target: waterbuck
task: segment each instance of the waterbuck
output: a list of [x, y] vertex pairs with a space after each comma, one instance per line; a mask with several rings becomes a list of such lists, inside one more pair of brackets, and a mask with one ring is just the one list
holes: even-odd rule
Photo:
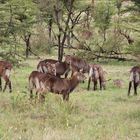
[[132, 86], [132, 82], [133, 82], [134, 90], [134, 95], [137, 95], [137, 88], [140, 82], [140, 66], [134, 66], [130, 71], [130, 76], [129, 83], [128, 96], [130, 95], [130, 91]]
[[10, 74], [11, 70], [13, 67], [11, 63], [6, 61], [0, 61], [0, 90], [2, 90], [2, 85], [1, 76], [5, 81], [5, 85], [3, 91], [3, 93], [6, 89], [8, 84], [9, 88], [9, 92], [12, 92], [12, 88], [10, 79], [8, 78], [10, 78]]
[[54, 76], [47, 78], [49, 77], [44, 77], [43, 79], [39, 80], [38, 80], [40, 84], [41, 88], [40, 87], [41, 91], [41, 95], [44, 95], [44, 93], [50, 92], [58, 94], [62, 94], [63, 98], [63, 100], [64, 100], [68, 101], [69, 99], [69, 94], [77, 87], [80, 82], [81, 81], [85, 80], [86, 77], [84, 75], [81, 71], [79, 72], [74, 72], [73, 76], [69, 79], [65, 78], [61, 78]]
[[65, 75], [65, 79], [67, 77], [70, 70], [69, 66], [70, 65], [64, 62], [59, 62], [58, 60], [50, 59], [46, 59], [44, 60], [39, 62], [39, 64], [37, 66], [38, 71], [46, 73], [47, 71], [47, 67], [44, 65], [48, 63], [55, 64], [56, 70], [56, 76], [60, 77], [61, 75]]
[[87, 90], [91, 89], [90, 88], [90, 85], [91, 79], [94, 85], [93, 90], [97, 90], [97, 84], [99, 79], [100, 89], [101, 91], [103, 87], [104, 90], [105, 88], [105, 84], [106, 80], [105, 79], [104, 72], [101, 66], [97, 64], [94, 64], [90, 65], [89, 75], [88, 84]]
[[37, 71], [33, 71], [29, 76], [29, 84], [30, 94], [30, 98], [34, 97], [33, 96], [33, 90], [37, 91], [36, 92], [36, 97], [37, 95], [37, 94], [40, 89], [39, 83], [36, 82], [39, 82], [35, 79], [39, 79], [39, 80], [46, 76], [51, 76], [56, 75], [56, 69], [55, 64], [46, 63], [45, 65], [45, 69], [46, 67], [47, 69], [46, 73], [44, 73]]

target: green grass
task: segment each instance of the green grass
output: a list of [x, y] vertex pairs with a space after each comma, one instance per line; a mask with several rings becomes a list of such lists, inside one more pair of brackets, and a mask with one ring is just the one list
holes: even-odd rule
[[[32, 70], [36, 69], [37, 60], [28, 60], [24, 65], [24, 67], [14, 69], [11, 78], [13, 82], [13, 93], [0, 93], [0, 140], [140, 140], [140, 96], [135, 97], [132, 95], [129, 97], [127, 97], [127, 89], [130, 65], [103, 65], [105, 70], [107, 73], [106, 75], [107, 79], [113, 79], [107, 83], [107, 89], [104, 91], [99, 91], [99, 90], [95, 92], [91, 90], [89, 91], [86, 90], [87, 84], [87, 80], [84, 84], [81, 83], [74, 92], [70, 94], [70, 102], [63, 102], [61, 95], [50, 94], [46, 95], [46, 100], [44, 104], [31, 102], [29, 101], [28, 80], [29, 75]], [[117, 78], [125, 80], [125, 84], [124, 88], [120, 89], [114, 87], [112, 80]]]

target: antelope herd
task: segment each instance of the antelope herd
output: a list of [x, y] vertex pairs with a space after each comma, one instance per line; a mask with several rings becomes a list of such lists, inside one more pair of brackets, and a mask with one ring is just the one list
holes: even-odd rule
[[[37, 66], [37, 70], [33, 71], [29, 76], [29, 82], [30, 98], [31, 100], [34, 96], [33, 97], [33, 92], [35, 92], [35, 99], [39, 98], [40, 100], [44, 100], [45, 98], [45, 94], [49, 92], [51, 92], [57, 94], [62, 94], [64, 100], [68, 101], [69, 99], [69, 94], [77, 87], [79, 83], [84, 81], [86, 78], [85, 73], [89, 74], [88, 75], [88, 83], [87, 90], [89, 90], [91, 81], [92, 81], [93, 85], [93, 90], [97, 90], [97, 84], [99, 81], [100, 89], [101, 90], [106, 88], [106, 80], [104, 71], [101, 65], [97, 64], [90, 64], [85, 60], [76, 56], [72, 55], [65, 55], [65, 58], [63, 62], [59, 62], [58, 60], [50, 59], [46, 59], [42, 61], [39, 62]], [[5, 85], [3, 89], [3, 93], [6, 89], [8, 84], [9, 88], [9, 91], [12, 92], [12, 88], [10, 78], [10, 73], [12, 69], [12, 64], [6, 61], [0, 61], [0, 90], [2, 90], [2, 85], [1, 76], [5, 81]], [[132, 86], [132, 82], [133, 82], [134, 88], [134, 95], [137, 95], [137, 88], [140, 82], [140, 66], [134, 66], [130, 71], [130, 76], [128, 92], [128, 96], [130, 95], [130, 91]], [[114, 81], [114, 83], [119, 87], [123, 86], [122, 85], [122, 81], [118, 80]], [[66, 78], [69, 74], [71, 70], [71, 74], [70, 78]], [[64, 78], [61, 77], [64, 75]]]

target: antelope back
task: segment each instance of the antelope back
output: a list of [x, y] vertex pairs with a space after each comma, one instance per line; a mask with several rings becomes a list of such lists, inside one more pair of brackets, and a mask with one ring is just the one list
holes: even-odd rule
[[[46, 62], [46, 73], [51, 73], [49, 74], [56, 75], [56, 65], [54, 64], [52, 64], [48, 62], [47, 64]], [[45, 67], [44, 66], [44, 68], [45, 68]], [[48, 71], [49, 72], [47, 72], [47, 71]]]
[[45, 73], [49, 73], [53, 75], [56, 75], [56, 68], [55, 64], [52, 64], [48, 62], [46, 63], [43, 62], [39, 64], [37, 68], [39, 72]]

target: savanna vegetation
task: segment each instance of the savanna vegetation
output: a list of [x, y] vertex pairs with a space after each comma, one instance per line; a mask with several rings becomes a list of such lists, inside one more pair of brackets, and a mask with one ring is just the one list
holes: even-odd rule
[[88, 58], [92, 60], [100, 58], [101, 59], [133, 60], [137, 60], [139, 57], [139, 25], [140, 5], [139, 0], [101, 0], [103, 1], [89, 0], [61, 0], [26, 0], [22, 1], [18, 0], [0, 0], [0, 14], [1, 18], [0, 27], [0, 36], [1, 52], [0, 56], [5, 59], [9, 59], [16, 63], [32, 55], [39, 56], [51, 53], [53, 48], [57, 49], [58, 60], [62, 60], [64, 51], [64, 48], [75, 49], [77, 53], [85, 53]]
[[[10, 78], [12, 82], [13, 92], [9, 93], [8, 91], [0, 93], [0, 139], [5, 140], [64, 140], [92, 140], [96, 139], [103, 140], [135, 140], [140, 139], [140, 129], [139, 125], [140, 121], [140, 100], [139, 96], [127, 96], [129, 76], [129, 72], [132, 66], [139, 64], [140, 54], [140, 0], [52, 0], [0, 0], [0, 56], [1, 60], [6, 60], [12, 63], [14, 67]], [[105, 71], [105, 76], [108, 80], [106, 90], [102, 90], [92, 91], [92, 88], [87, 92], [87, 81], [79, 85], [74, 92], [70, 94], [70, 100], [67, 102], [63, 101], [60, 95], [47, 94], [44, 103], [37, 103], [29, 101], [29, 93], [28, 78], [30, 73], [35, 70], [39, 61], [46, 58], [56, 59], [62, 61], [65, 54], [73, 54], [88, 61], [90, 63], [100, 63]], [[121, 80], [123, 85], [119, 89], [113, 82], [117, 79]]]

